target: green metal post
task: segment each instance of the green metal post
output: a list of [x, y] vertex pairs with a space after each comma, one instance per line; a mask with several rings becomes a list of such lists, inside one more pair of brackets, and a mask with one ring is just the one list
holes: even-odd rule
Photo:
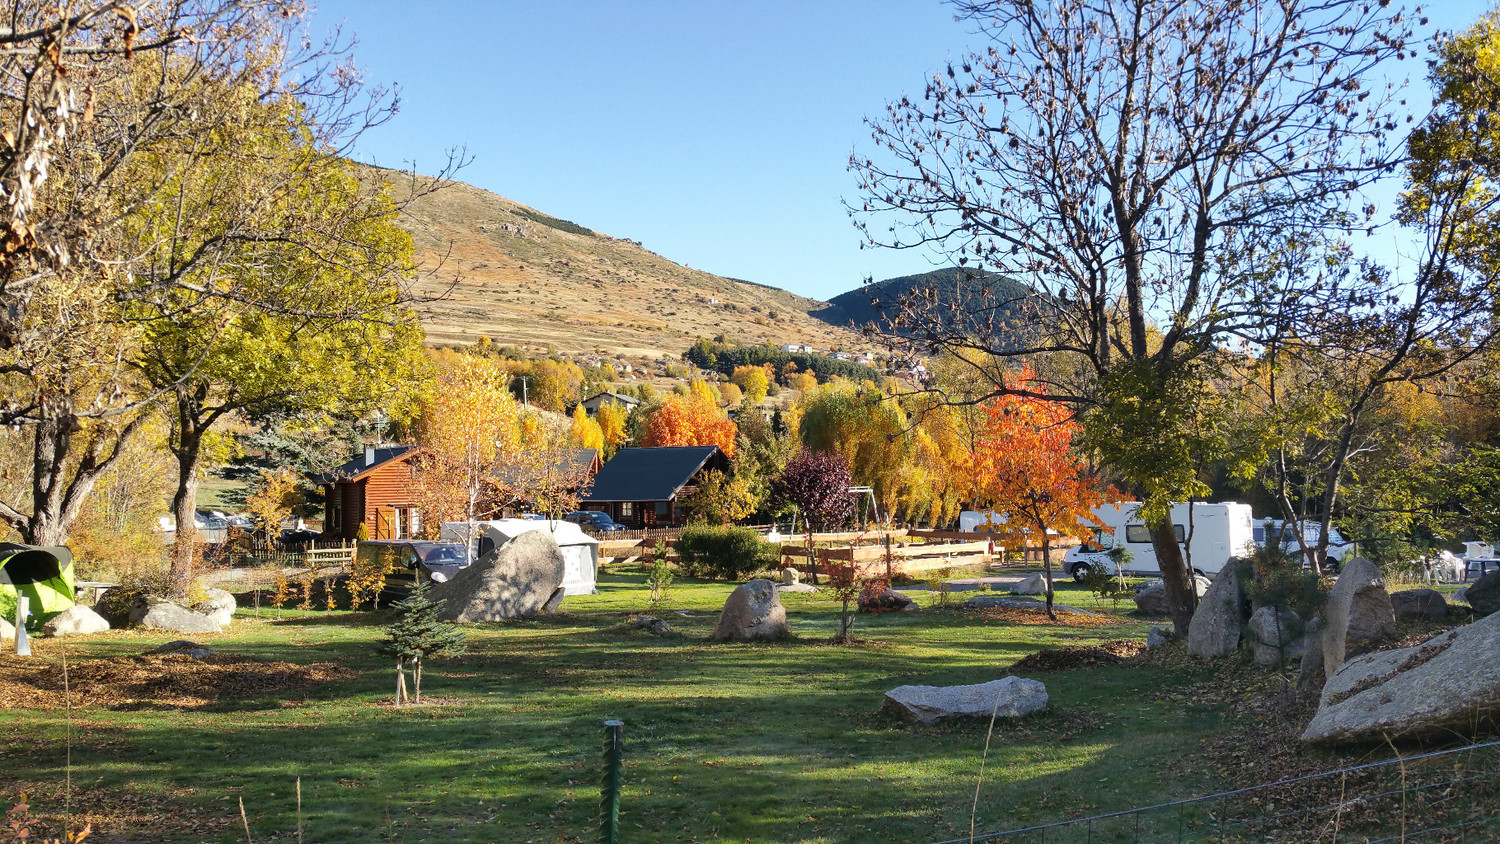
[[623, 757], [623, 720], [606, 720], [605, 725], [604, 769], [601, 785], [601, 843], [606, 844], [619, 844], [619, 823]]

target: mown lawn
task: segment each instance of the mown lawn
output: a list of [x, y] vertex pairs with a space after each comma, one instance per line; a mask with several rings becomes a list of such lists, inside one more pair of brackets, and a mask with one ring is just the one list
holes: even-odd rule
[[[231, 633], [203, 639], [222, 654], [298, 664], [332, 662], [352, 670], [352, 678], [292, 693], [266, 692], [185, 709], [140, 702], [68, 712], [14, 701], [1, 718], [0, 807], [27, 790], [35, 813], [61, 814], [72, 734], [70, 810], [95, 824], [95, 840], [244, 841], [240, 800], [254, 841], [297, 839], [296, 781], [301, 778], [301, 841], [589, 841], [597, 838], [599, 764], [605, 718], [625, 721], [624, 841], [931, 842], [967, 834], [987, 725], [973, 722], [921, 729], [879, 712], [883, 691], [904, 683], [959, 684], [1002, 678], [1018, 659], [1045, 648], [1143, 637], [1150, 622], [1115, 614], [1101, 627], [1025, 625], [994, 620], [952, 607], [857, 619], [857, 645], [831, 646], [839, 605], [821, 596], [784, 595], [795, 639], [777, 644], [725, 645], [708, 640], [731, 584], [679, 581], [661, 614], [685, 635], [667, 639], [627, 630], [623, 622], [646, 609], [646, 591], [639, 572], [602, 575], [597, 596], [568, 598], [559, 617], [469, 628], [469, 654], [427, 667], [423, 692], [439, 705], [392, 709], [393, 671], [375, 652], [384, 613], [241, 612]], [[978, 829], [1001, 829], [1202, 793], [1220, 785], [1190, 761], [1196, 747], [1224, 723], [1226, 708], [1160, 692], [1204, 680], [1207, 668], [1118, 667], [1026, 674], [1046, 682], [1051, 702], [1047, 713], [998, 725], [989, 749], [977, 814]], [[137, 655], [175, 637], [122, 631], [84, 640], [38, 641], [35, 660], [72, 663]], [[1067, 583], [1059, 601], [1093, 608], [1091, 597]], [[7, 652], [0, 674], [19, 663]]]

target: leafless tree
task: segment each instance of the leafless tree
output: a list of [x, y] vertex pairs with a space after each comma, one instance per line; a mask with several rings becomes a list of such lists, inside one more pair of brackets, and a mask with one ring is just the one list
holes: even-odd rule
[[850, 210], [872, 246], [937, 249], [967, 268], [1017, 279], [1037, 291], [1022, 301], [996, 294], [981, 280], [954, 298], [919, 290], [886, 303], [886, 319], [914, 353], [944, 350], [987, 371], [1016, 358], [1063, 357], [1080, 378], [1051, 386], [1052, 397], [1073, 403], [1096, 428], [1151, 435], [1105, 438], [1101, 455], [1143, 498], [1178, 631], [1185, 632], [1193, 605], [1189, 581], [1168, 513], [1168, 501], [1195, 498], [1203, 489], [1191, 467], [1196, 440], [1179, 425], [1195, 372], [1237, 337], [1253, 342], [1262, 334], [1269, 306], [1299, 300], [1324, 282], [1317, 273], [1283, 272], [1278, 257], [1288, 248], [1328, 243], [1374, 215], [1373, 206], [1359, 207], [1361, 189], [1390, 170], [1399, 148], [1389, 140], [1401, 123], [1397, 93], [1367, 87], [1392, 60], [1412, 56], [1410, 21], [1384, 3], [1305, 0], [1204, 2], [1160, 0], [997, 0], [955, 3], [957, 15], [989, 43], [929, 79], [921, 97], [902, 97], [870, 124], [878, 151], [850, 158], [864, 198]]

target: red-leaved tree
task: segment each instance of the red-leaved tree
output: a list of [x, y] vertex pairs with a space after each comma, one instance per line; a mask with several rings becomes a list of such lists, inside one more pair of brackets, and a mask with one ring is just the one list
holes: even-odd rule
[[833, 453], [804, 449], [793, 458], [773, 485], [772, 494], [774, 501], [795, 506], [804, 520], [808, 553], [812, 563], [812, 581], [817, 584], [817, 568], [813, 545], [813, 531], [842, 526], [854, 514], [854, 500], [850, 490], [852, 479], [850, 465], [844, 457]]

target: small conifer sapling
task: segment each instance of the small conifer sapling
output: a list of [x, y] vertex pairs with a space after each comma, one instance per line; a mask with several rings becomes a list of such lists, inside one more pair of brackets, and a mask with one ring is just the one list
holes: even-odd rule
[[421, 703], [420, 691], [422, 660], [427, 657], [450, 657], [460, 655], [466, 651], [465, 635], [456, 624], [441, 621], [438, 616], [445, 601], [429, 599], [429, 582], [419, 576], [415, 589], [408, 597], [394, 605], [397, 620], [386, 628], [387, 638], [380, 646], [380, 654], [396, 659], [397, 687], [395, 703], [400, 706], [406, 696], [405, 667], [411, 666], [413, 681], [413, 702]]

